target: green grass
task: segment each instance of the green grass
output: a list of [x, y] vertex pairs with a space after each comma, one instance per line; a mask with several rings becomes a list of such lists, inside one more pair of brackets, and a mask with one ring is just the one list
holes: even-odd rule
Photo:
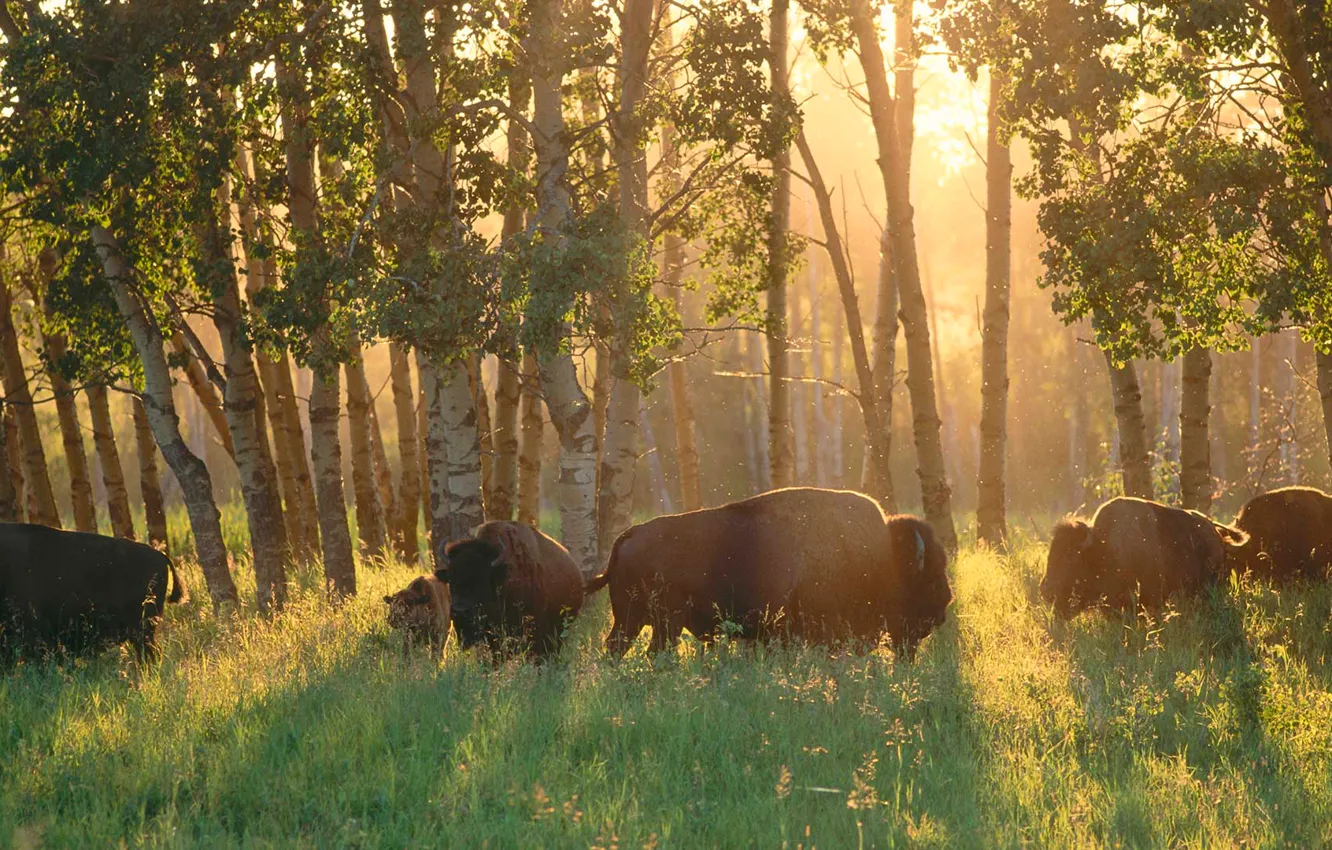
[[1234, 585], [1161, 620], [1084, 616], [1067, 626], [1054, 623], [1036, 596], [1044, 552], [1031, 542], [1010, 559], [969, 552], [954, 566], [955, 608], [947, 626], [927, 640], [914, 667], [896, 663], [888, 652], [833, 654], [817, 648], [683, 647], [675, 654], [649, 658], [640, 646], [618, 665], [604, 660], [599, 643], [609, 623], [603, 598], [577, 623], [561, 661], [540, 669], [517, 663], [494, 670], [450, 645], [443, 658], [403, 653], [383, 622], [381, 596], [407, 582], [411, 570], [361, 571], [361, 597], [339, 608], [306, 589], [276, 622], [246, 615], [219, 622], [206, 611], [198, 570], [186, 567], [197, 600], [168, 616], [162, 664], [141, 674], [117, 652], [87, 661], [22, 666], [0, 682], [0, 845], [70, 847], [133, 846], [516, 847], [1277, 846], [1318, 847], [1332, 842], [1332, 695], [1328, 588], [1278, 593], [1264, 586]]

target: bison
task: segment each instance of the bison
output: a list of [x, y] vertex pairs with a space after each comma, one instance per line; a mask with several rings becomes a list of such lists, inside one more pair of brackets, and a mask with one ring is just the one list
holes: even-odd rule
[[187, 601], [187, 591], [167, 555], [140, 543], [88, 533], [64, 531], [37, 525], [0, 523], [0, 644], [7, 652], [60, 648], [82, 654], [129, 640], [140, 660], [156, 658], [158, 651], [154, 633], [167, 604]]
[[652, 650], [670, 647], [685, 629], [706, 642], [729, 622], [747, 639], [783, 634], [818, 642], [852, 639], [876, 640], [885, 630], [902, 653], [912, 658], [918, 643], [943, 621], [952, 596], [946, 573], [947, 556], [928, 523], [909, 516], [887, 517], [877, 502], [859, 493], [811, 488], [792, 488], [773, 491], [716, 508], [657, 518], [627, 530], [615, 542], [606, 572], [588, 584], [589, 593], [609, 584], [614, 623], [606, 642], [608, 653], [620, 657], [645, 625], [653, 626]]
[[452, 621], [464, 649], [485, 642], [498, 657], [518, 648], [541, 660], [559, 651], [567, 622], [580, 611], [584, 598], [584, 585], [581, 573], [566, 548], [530, 525], [506, 521], [492, 521], [478, 527], [471, 538], [449, 542], [438, 557], [441, 565], [434, 575], [450, 588]]
[[1288, 487], [1257, 496], [1244, 505], [1235, 523], [1236, 527], [1249, 536], [1249, 542], [1232, 558], [1236, 569], [1276, 581], [1305, 580], [1325, 580], [1332, 569], [1332, 497], [1314, 488]]
[[426, 643], [437, 651], [444, 647], [450, 627], [450, 597], [448, 585], [433, 575], [416, 577], [406, 588], [393, 595], [386, 595], [383, 600], [388, 606], [387, 620], [390, 627], [402, 632], [404, 654], [411, 643]]
[[1188, 511], [1137, 498], [1120, 497], [1108, 501], [1099, 508], [1090, 523], [1080, 518], [1070, 518], [1056, 525], [1049, 550], [1046, 574], [1040, 585], [1041, 595], [1061, 619], [1068, 619], [1093, 606], [1125, 611], [1134, 601], [1147, 610], [1160, 610], [1168, 599], [1187, 596], [1212, 583], [1225, 572], [1228, 556], [1240, 549], [1246, 539], [1242, 532], [1220, 525], [1198, 512]]

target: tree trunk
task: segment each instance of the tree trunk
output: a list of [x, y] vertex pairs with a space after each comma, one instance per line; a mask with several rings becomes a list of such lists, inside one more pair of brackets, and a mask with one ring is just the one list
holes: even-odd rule
[[[551, 420], [561, 441], [559, 496], [563, 542], [584, 575], [591, 575], [597, 567], [596, 481], [597, 445], [592, 405], [578, 382], [576, 367], [570, 355], [551, 345], [536, 353], [541, 386]], [[536, 169], [537, 224], [544, 235], [557, 249], [573, 217], [566, 183], [569, 153], [564, 127], [561, 64], [561, 0], [535, 0], [530, 6], [530, 34], [526, 47], [533, 80]], [[532, 275], [531, 288], [536, 294], [558, 293], [568, 285], [564, 280], [546, 280], [540, 273]], [[567, 326], [557, 329], [558, 336], [567, 337], [571, 331]], [[549, 317], [528, 316], [536, 322], [550, 321]]]
[[314, 372], [309, 403], [312, 455], [318, 519], [323, 547], [325, 576], [329, 587], [336, 595], [349, 596], [357, 592], [353, 551], [349, 530], [342, 472], [342, 460], [339, 430], [340, 420], [340, 382], [337, 368], [333, 367], [323, 374]]
[[16, 328], [13, 321], [11, 297], [7, 281], [0, 277], [0, 357], [3, 361], [3, 382], [6, 401], [14, 411], [18, 423], [21, 440], [23, 474], [32, 508], [29, 515], [30, 522], [61, 529], [61, 522], [51, 486], [36, 413], [21, 356]]
[[[877, 288], [878, 302], [873, 332], [874, 340], [873, 384], [877, 403], [877, 422], [874, 431], [881, 435], [885, 455], [891, 457], [894, 393], [896, 378], [896, 349], [899, 326], [898, 319], [898, 294], [892, 258], [892, 246], [889, 232], [886, 227], [881, 233]], [[894, 515], [899, 510], [889, 464], [880, 465], [868, 461], [864, 466], [861, 487], [864, 492], [877, 494], [885, 510]], [[873, 460], [867, 452], [867, 460]], [[881, 473], [886, 480], [879, 479]]]
[[518, 435], [521, 382], [518, 365], [507, 358], [499, 358], [496, 390], [493, 447], [494, 453], [492, 495], [487, 504], [487, 517], [498, 520], [512, 520], [516, 504], [518, 483], [519, 440]]
[[421, 501], [421, 470], [418, 440], [415, 394], [412, 385], [408, 348], [391, 342], [389, 346], [392, 389], [396, 416], [400, 462], [400, 475], [393, 526], [393, 540], [396, 551], [405, 564], [415, 564], [419, 555], [417, 532]]
[[369, 415], [371, 452], [374, 465], [374, 478], [380, 502], [384, 510], [385, 517], [396, 517], [398, 512], [391, 470], [375, 403], [371, 403], [368, 411]]
[[222, 535], [219, 512], [213, 498], [211, 477], [205, 463], [188, 449], [181, 435], [172, 395], [172, 382], [164, 351], [161, 333], [156, 322], [151, 321], [130, 286], [130, 270], [110, 232], [99, 224], [91, 228], [92, 239], [120, 312], [129, 329], [144, 370], [143, 408], [151, 431], [182, 491], [194, 536], [196, 551], [214, 606], [237, 602], [237, 592], [230, 573], [227, 553]]
[[483, 368], [484, 360], [476, 354], [468, 357], [467, 366], [468, 381], [476, 422], [476, 431], [479, 447], [482, 500], [487, 509], [485, 515], [489, 518], [489, 508], [493, 492], [493, 467], [494, 455], [493, 430], [488, 392], [484, 382]]
[[[827, 487], [831, 461], [829, 455], [830, 442], [828, 436], [824, 402], [824, 359], [821, 347], [824, 337], [822, 325], [821, 296], [819, 289], [819, 270], [816, 253], [809, 257], [808, 292], [810, 311], [809, 353], [807, 359], [811, 381], [808, 386], [811, 418], [810, 423], [810, 460], [814, 483], [820, 487]], [[813, 220], [807, 209], [807, 217], [812, 232]]]
[[88, 386], [87, 395], [92, 423], [94, 444], [101, 467], [102, 477], [107, 496], [108, 511], [113, 536], [130, 540], [136, 538], [121, 459], [116, 444], [107, 388], [100, 385]]
[[234, 458], [235, 451], [233, 441], [227, 423], [222, 401], [219, 397], [215, 386], [210, 381], [204, 368], [181, 331], [175, 330], [172, 334], [171, 341], [172, 349], [179, 359], [184, 361], [186, 378], [198, 399], [215, 433], [228, 454]]
[[1069, 420], [1068, 445], [1068, 463], [1070, 490], [1070, 503], [1069, 512], [1078, 512], [1086, 503], [1086, 491], [1085, 482], [1090, 470], [1087, 463], [1088, 459], [1085, 449], [1090, 441], [1090, 413], [1087, 396], [1088, 376], [1081, 344], [1074, 329], [1070, 327], [1067, 332], [1069, 373], [1066, 389], [1067, 396], [1073, 398], [1073, 410]]
[[755, 334], [749, 334], [747, 338], [748, 344], [747, 348], [750, 372], [756, 376], [749, 384], [752, 394], [752, 410], [755, 420], [749, 432], [754, 437], [754, 452], [756, 463], [754, 468], [756, 488], [757, 492], [764, 492], [774, 488], [774, 484], [771, 475], [772, 466], [769, 455], [770, 439], [764, 439], [763, 426], [771, 421], [768, 409], [767, 383], [764, 379], [765, 365], [763, 357], [763, 338]]
[[[768, 255], [766, 328], [768, 343], [769, 394], [768, 398], [769, 454], [771, 485], [776, 488], [789, 487], [794, 483], [794, 436], [791, 423], [790, 378], [786, 266], [790, 216], [790, 149], [781, 152], [771, 163], [775, 184], [772, 198], [767, 241]], [[773, 98], [784, 97], [789, 91], [788, 36], [789, 0], [774, 0], [770, 15], [769, 58]]]
[[55, 400], [59, 425], [70, 479], [70, 493], [76, 531], [97, 533], [97, 520], [92, 483], [82, 431], [78, 416], [75, 391], [68, 381], [60, 374], [56, 365], [65, 354], [66, 344], [62, 334], [49, 334], [44, 341], [49, 362], [48, 375]]
[[[255, 348], [254, 357], [263, 393], [263, 404], [273, 435], [273, 453], [285, 508], [284, 519], [291, 554], [303, 560], [314, 558], [320, 550], [313, 487], [307, 456], [305, 436], [298, 409], [288, 360], [285, 351], [275, 356], [261, 348]], [[257, 204], [249, 189], [255, 179], [252, 158], [243, 147], [238, 150], [237, 164], [246, 188], [238, 196], [238, 209], [246, 261], [246, 295], [252, 304], [260, 292], [276, 279], [276, 264], [266, 239], [257, 226]]]
[[145, 509], [146, 532], [148, 544], [168, 554], [168, 533], [164, 501], [156, 458], [157, 448], [146, 411], [141, 399], [136, 396], [131, 398], [140, 478], [140, 487]]
[[14, 492], [14, 508], [17, 521], [26, 521], [30, 512], [27, 509], [27, 489], [23, 474], [23, 456], [20, 430], [15, 409], [11, 404], [0, 402], [0, 406], [3, 410], [3, 425], [5, 444], [5, 457], [8, 467], [8, 476], [10, 485]]
[[1297, 373], [1298, 332], [1288, 329], [1277, 333], [1273, 340], [1275, 352], [1275, 376], [1273, 391], [1279, 413], [1279, 420], [1277, 424], [1278, 452], [1281, 469], [1280, 483], [1284, 486], [1299, 485], [1300, 473], [1298, 433], [1298, 410]]
[[534, 354], [529, 351], [524, 354], [522, 364], [521, 429], [518, 462], [517, 521], [537, 527], [540, 517], [540, 480], [542, 449], [544, 433], [543, 403], [538, 384], [538, 370]]
[[474, 528], [485, 522], [481, 454], [476, 410], [469, 384], [467, 361], [459, 358], [446, 366], [436, 368], [439, 375], [439, 420], [442, 425], [446, 466], [448, 533], [446, 539], [455, 539], [470, 536]]
[[894, 112], [894, 103], [888, 88], [885, 65], [869, 0], [851, 0], [851, 19], [866, 83], [879, 154], [879, 164], [888, 204], [888, 228], [892, 238], [892, 255], [900, 299], [908, 362], [908, 388], [912, 402], [913, 426], [925, 514], [947, 551], [955, 551], [958, 544], [951, 511], [951, 491], [947, 480], [935, 388], [929, 324], [916, 251], [913, 214], [909, 193], [909, 155], [903, 143], [908, 128]]
[[640, 422], [639, 429], [643, 436], [644, 450], [648, 465], [652, 491], [654, 495], [654, 514], [670, 514], [676, 512], [665, 480], [664, 471], [657, 444], [654, 437], [646, 406], [640, 395], [639, 418]]
[[[0, 473], [0, 522], [11, 523], [16, 523], [21, 521], [18, 498], [13, 477], [8, 473]], [[0, 426], [0, 457], [9, 457], [8, 436], [6, 427]], [[6, 410], [2, 401], [0, 401], [0, 410]]]
[[428, 477], [424, 491], [426, 498], [426, 517], [431, 551], [437, 556], [444, 545], [452, 539], [452, 526], [449, 508], [447, 443], [442, 413], [442, 382], [438, 370], [418, 348], [417, 353], [418, 370], [423, 398], [421, 427], [424, 437], [425, 470]]
[[1006, 80], [992, 69], [989, 93], [986, 172], [987, 196], [986, 296], [982, 342], [982, 400], [978, 481], [978, 539], [995, 548], [1002, 546], [1006, 539], [1006, 419], [1009, 385], [1007, 346], [1010, 314], [1011, 240], [1011, 189], [1012, 167], [1007, 125], [1004, 116], [1004, 95]]
[[[867, 454], [874, 473], [872, 479], [875, 484], [887, 484], [891, 481], [886, 431], [879, 427], [880, 419], [876, 382], [869, 360], [857, 295], [831, 202], [831, 197], [802, 130], [795, 140], [809, 177], [809, 181], [817, 202], [825, 236], [825, 243], [838, 285], [849, 334], [859, 387], [859, 401], [866, 433]], [[891, 499], [891, 491], [869, 491], [879, 500]]]
[[1123, 483], [1125, 495], [1149, 499], [1154, 498], [1146, 425], [1136, 367], [1132, 361], [1116, 367], [1111, 355], [1106, 351], [1105, 358], [1110, 375], [1113, 403], [1118, 428], [1120, 461], [1123, 469]]
[[1324, 353], [1320, 351], [1317, 355], [1317, 385], [1321, 400], [1324, 429], [1327, 440], [1329, 463], [1332, 463], [1332, 353]]
[[226, 425], [233, 441], [233, 454], [240, 480], [252, 545], [258, 610], [265, 613], [281, 609], [286, 599], [286, 575], [287, 541], [276, 467], [272, 458], [262, 407], [262, 393], [250, 353], [250, 342], [244, 330], [239, 288], [232, 253], [232, 237], [227, 223], [230, 207], [230, 192], [225, 183], [218, 194], [217, 217], [198, 226], [213, 278], [206, 281], [206, 291], [213, 292], [213, 319], [221, 341], [225, 374], [224, 397]]
[[387, 550], [384, 509], [379, 497], [374, 471], [369, 414], [371, 400], [359, 341], [354, 341], [350, 353], [350, 358], [344, 366], [347, 384], [347, 412], [349, 425], [352, 477], [355, 511], [361, 553], [363, 557], [382, 558]]
[[1209, 420], [1211, 408], [1209, 394], [1212, 365], [1212, 353], [1204, 348], [1193, 348], [1185, 354], [1182, 369], [1182, 390], [1179, 419], [1180, 439], [1180, 474], [1182, 505], [1186, 509], [1208, 512], [1211, 506], [1213, 488], [1210, 457]]

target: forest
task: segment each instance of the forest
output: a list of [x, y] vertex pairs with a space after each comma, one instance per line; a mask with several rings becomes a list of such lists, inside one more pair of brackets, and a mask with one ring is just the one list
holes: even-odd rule
[[[1126, 495], [1230, 521], [1248, 501], [1282, 487], [1332, 488], [1332, 12], [1321, 3], [1262, 0], [0, 0], [0, 453], [0, 520], [141, 541], [168, 555], [190, 599], [165, 610], [157, 665], [123, 654], [0, 665], [0, 845], [430, 846], [1321, 846], [1332, 841], [1332, 589], [1323, 581], [1278, 586], [1236, 573], [1179, 607], [1060, 619], [1037, 590], [1056, 523]], [[449, 561], [444, 548], [496, 520], [536, 527], [564, 547], [584, 582], [605, 575], [619, 539], [647, 521], [792, 487], [859, 491], [892, 515], [918, 515], [948, 557], [953, 607], [910, 664], [895, 642], [830, 653], [812, 645], [749, 646], [738, 633], [605, 657], [611, 605], [590, 594], [555, 663], [487, 662], [452, 639], [443, 653], [401, 652], [380, 599]]]

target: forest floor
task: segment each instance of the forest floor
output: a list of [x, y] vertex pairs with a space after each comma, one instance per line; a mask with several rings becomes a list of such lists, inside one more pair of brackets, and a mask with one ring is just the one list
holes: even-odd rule
[[914, 666], [894, 661], [891, 652], [685, 644], [673, 653], [649, 657], [641, 641], [622, 663], [607, 662], [600, 645], [610, 620], [603, 594], [577, 623], [561, 659], [541, 669], [517, 663], [494, 670], [450, 644], [443, 656], [403, 651], [384, 623], [382, 596], [403, 586], [414, 571], [400, 566], [361, 570], [361, 595], [338, 608], [308, 589], [275, 621], [245, 615], [218, 621], [209, 612], [199, 571], [186, 565], [195, 600], [167, 616], [162, 663], [139, 672], [122, 652], [78, 662], [26, 664], [0, 678], [0, 846], [523, 847], [1280, 846], [1316, 847], [1332, 843], [1332, 677], [1328, 587], [1291, 592], [1237, 583], [1160, 620], [1084, 616], [1067, 625], [1056, 624], [1037, 594], [1045, 556], [1039, 542], [1021, 542], [1011, 557], [965, 552], [952, 569], [956, 601], [947, 624], [926, 641]]

